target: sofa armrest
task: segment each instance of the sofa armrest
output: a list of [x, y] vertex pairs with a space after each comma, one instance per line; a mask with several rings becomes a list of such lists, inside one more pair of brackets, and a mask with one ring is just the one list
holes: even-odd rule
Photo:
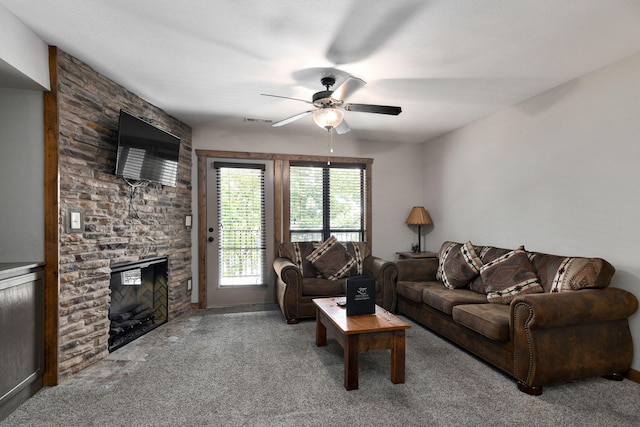
[[363, 275], [372, 277], [378, 282], [380, 295], [379, 293], [376, 303], [387, 310], [391, 310], [393, 306], [394, 290], [397, 271], [395, 263], [375, 256], [367, 256], [363, 262]]
[[435, 281], [438, 267], [438, 258], [422, 258], [420, 259], [405, 259], [396, 261], [397, 269], [397, 280], [400, 281], [423, 282], [428, 281]]
[[[516, 297], [511, 304], [512, 313], [517, 309], [524, 309], [530, 313], [530, 317], [527, 322], [527, 328], [532, 329], [553, 328], [626, 319], [638, 310], [638, 301], [634, 295], [624, 290], [617, 288], [605, 288], [603, 289], [586, 289], [569, 292], [532, 294]], [[512, 321], [516, 317], [512, 316]]]
[[273, 265], [274, 270], [276, 274], [281, 280], [287, 284], [291, 284], [296, 285], [301, 282], [302, 278], [301, 272], [297, 266], [288, 258], [280, 257], [274, 260]]
[[302, 293], [302, 275], [300, 270], [289, 258], [279, 257], [274, 260], [273, 264], [273, 268], [276, 274], [275, 292], [275, 296], [283, 314], [288, 323], [293, 323], [297, 322], [298, 314], [298, 303], [299, 297]]
[[514, 377], [528, 387], [537, 387], [591, 377], [625, 373], [630, 368], [633, 355], [633, 345], [628, 319], [638, 308], [638, 301], [632, 293], [616, 288], [603, 288], [548, 294], [534, 294], [517, 297], [511, 302], [511, 331], [514, 349]]

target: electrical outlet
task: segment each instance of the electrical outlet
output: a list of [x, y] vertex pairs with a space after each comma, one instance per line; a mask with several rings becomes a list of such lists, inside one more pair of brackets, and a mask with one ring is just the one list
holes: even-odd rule
[[187, 291], [191, 291], [192, 289], [192, 280], [190, 277], [187, 281]]

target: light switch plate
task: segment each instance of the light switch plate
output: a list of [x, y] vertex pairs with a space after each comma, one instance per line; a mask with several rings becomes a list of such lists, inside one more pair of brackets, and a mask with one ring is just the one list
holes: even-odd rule
[[80, 232], [84, 231], [84, 226], [83, 222], [84, 222], [82, 210], [74, 208], [69, 208], [67, 218], [67, 232], [71, 233], [76, 232]]
[[191, 227], [192, 225], [192, 215], [186, 215], [185, 218], [185, 226], [187, 227]]

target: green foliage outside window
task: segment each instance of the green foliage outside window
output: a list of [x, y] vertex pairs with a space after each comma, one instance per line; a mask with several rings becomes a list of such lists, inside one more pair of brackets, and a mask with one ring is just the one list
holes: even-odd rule
[[318, 165], [290, 166], [290, 228], [292, 241], [324, 240], [333, 234], [341, 241], [362, 241], [364, 237], [364, 194], [365, 170], [363, 166], [357, 167], [331, 164], [322, 166]]

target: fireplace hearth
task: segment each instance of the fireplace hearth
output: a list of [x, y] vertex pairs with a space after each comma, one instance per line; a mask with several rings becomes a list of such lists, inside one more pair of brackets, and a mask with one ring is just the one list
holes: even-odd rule
[[168, 263], [166, 257], [156, 257], [128, 263], [116, 264], [112, 266], [110, 283], [111, 295], [111, 304], [109, 310], [110, 329], [109, 336], [109, 351], [112, 352], [168, 321]]

